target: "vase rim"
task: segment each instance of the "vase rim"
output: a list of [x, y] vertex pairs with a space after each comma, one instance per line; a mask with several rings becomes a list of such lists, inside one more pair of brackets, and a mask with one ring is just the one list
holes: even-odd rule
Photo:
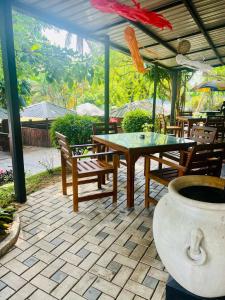
[[169, 194], [173, 195], [174, 200], [176, 200], [183, 204], [187, 206], [209, 210], [225, 210], [225, 202], [223, 203], [204, 202], [192, 199], [184, 196], [179, 193], [179, 191], [183, 188], [191, 186], [205, 186], [217, 188], [224, 190], [225, 186], [225, 179], [211, 176], [201, 175], [185, 175], [187, 176], [182, 176], [177, 178], [170, 182], [168, 186]]

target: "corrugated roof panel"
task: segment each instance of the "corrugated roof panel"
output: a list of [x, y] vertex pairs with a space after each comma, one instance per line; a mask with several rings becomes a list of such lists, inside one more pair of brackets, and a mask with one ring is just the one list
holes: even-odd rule
[[214, 59], [212, 60], [206, 61], [206, 63], [210, 64], [212, 66], [217, 65], [222, 63], [218, 60], [220, 59]]
[[221, 56], [224, 56], [225, 54], [225, 47], [222, 47], [218, 49], [219, 52]]
[[204, 60], [208, 57], [215, 57], [215, 54], [213, 50], [209, 50], [205, 51], [202, 51], [197, 53], [189, 54], [187, 56], [189, 59], [194, 60]]
[[183, 4], [176, 7], [171, 8], [162, 12], [163, 15], [171, 22], [173, 26], [173, 30], [167, 30], [169, 29], [161, 30], [151, 26], [147, 26], [148, 28], [152, 30], [156, 33], [162, 38], [166, 40], [168, 40], [175, 37], [179, 37], [193, 32], [198, 31], [198, 29], [196, 25], [188, 11], [186, 9], [184, 5]]
[[200, 15], [203, 22], [206, 27], [212, 27], [212, 25], [219, 24], [223, 22], [224, 22], [225, 16], [225, 1], [223, 0], [211, 1], [213, 0], [195, 0], [194, 3], [197, 11]]
[[225, 44], [225, 28], [221, 28], [221, 29], [211, 31], [209, 34], [213, 41], [215, 45], [218, 45]]

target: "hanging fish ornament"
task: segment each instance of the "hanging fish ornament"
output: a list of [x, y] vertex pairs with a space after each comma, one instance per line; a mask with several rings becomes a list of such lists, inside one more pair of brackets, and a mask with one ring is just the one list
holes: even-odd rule
[[136, 37], [136, 35], [134, 29], [129, 26], [125, 29], [124, 33], [124, 37], [127, 43], [135, 66], [138, 72], [142, 73], [146, 73], [147, 71], [144, 66], [144, 63], [139, 51], [138, 43]]
[[141, 7], [140, 3], [136, 0], [131, 0], [135, 6], [131, 6], [123, 4], [116, 0], [90, 0], [91, 5], [97, 9], [105, 13], [115, 13], [129, 20], [136, 22], [140, 22], [140, 23], [152, 25], [161, 29], [167, 28], [171, 30], [172, 30], [172, 26], [171, 24], [164, 16], [153, 11], [150, 11], [146, 9]]

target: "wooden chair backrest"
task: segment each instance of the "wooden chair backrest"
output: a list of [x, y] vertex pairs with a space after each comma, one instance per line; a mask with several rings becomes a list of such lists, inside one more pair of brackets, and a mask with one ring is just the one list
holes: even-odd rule
[[71, 162], [72, 158], [72, 151], [68, 142], [68, 140], [66, 136], [58, 132], [56, 132], [56, 136], [58, 144], [59, 145], [62, 156], [68, 161]]
[[225, 125], [225, 117], [223, 116], [208, 116], [206, 122], [206, 126], [213, 127], [217, 128], [217, 137], [222, 137], [222, 138], [224, 137]]
[[181, 116], [192, 116], [193, 114], [193, 112], [191, 111], [180, 111], [179, 114]]
[[[97, 135], [106, 134], [106, 128], [105, 123], [95, 123], [92, 125], [93, 135]], [[118, 133], [117, 124], [116, 122], [111, 122], [113, 123], [109, 123], [108, 133], [111, 134], [113, 134]]]
[[190, 150], [186, 163], [186, 169], [187, 167], [186, 175], [208, 175], [220, 177], [221, 170], [222, 166], [222, 164], [225, 154], [225, 143], [217, 143], [215, 144], [200, 144], [195, 146]]
[[195, 141], [196, 142], [201, 144], [214, 143], [216, 136], [217, 132], [217, 128], [213, 127], [201, 126], [194, 125], [191, 130], [190, 135], [190, 139]]

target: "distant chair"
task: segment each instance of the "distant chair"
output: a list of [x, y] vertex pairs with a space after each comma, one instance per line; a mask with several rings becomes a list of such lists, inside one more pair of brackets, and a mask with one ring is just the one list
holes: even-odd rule
[[[217, 133], [217, 129], [213, 127], [200, 126], [194, 125], [191, 130], [189, 139], [193, 140], [194, 141], [198, 144], [213, 144], [215, 141]], [[169, 152], [165, 152], [160, 154], [160, 157], [165, 157], [175, 161], [179, 162], [181, 157], [179, 151], [171, 151]]]
[[[118, 158], [118, 154], [114, 152], [105, 152], [105, 151], [98, 153], [94, 152], [81, 155], [73, 154], [78, 153], [83, 149], [94, 150], [98, 152], [97, 150], [101, 150], [103, 145], [97, 144], [73, 145], [69, 145], [67, 137], [63, 135], [56, 131], [57, 140], [60, 147], [61, 154], [62, 176], [62, 186], [63, 194], [67, 196], [67, 187], [72, 185], [73, 191], [73, 205], [74, 211], [78, 211], [78, 203], [84, 201], [106, 197], [113, 196], [113, 202], [117, 202], [117, 178]], [[80, 197], [78, 193], [78, 186], [81, 184], [86, 184], [94, 182], [97, 182], [99, 190], [101, 188], [102, 182], [102, 177], [109, 173], [113, 173], [113, 184], [112, 191], [107, 191], [90, 194]], [[67, 170], [68, 168], [72, 170], [72, 182], [67, 182]], [[108, 163], [104, 158], [108, 155], [113, 155], [113, 163]]]
[[182, 135], [182, 127], [180, 126], [174, 125], [170, 126], [172, 125], [167, 125], [166, 117], [162, 114], [160, 114], [158, 115], [159, 119], [159, 127], [160, 133], [167, 134], [173, 134], [173, 135], [181, 137]]
[[193, 114], [193, 112], [191, 111], [180, 111], [179, 114], [181, 116], [192, 116]]
[[[93, 135], [98, 135], [105, 134], [107, 133], [107, 129], [105, 123], [93, 123], [92, 127], [93, 133]], [[111, 122], [113, 123], [109, 123], [108, 132], [110, 134], [114, 134], [118, 133], [117, 123], [115, 122]]]
[[217, 129], [217, 133], [216, 138], [218, 141], [222, 141], [224, 140], [225, 124], [225, 117], [223, 116], [208, 116], [206, 122], [206, 126], [211, 127], [213, 127]]

